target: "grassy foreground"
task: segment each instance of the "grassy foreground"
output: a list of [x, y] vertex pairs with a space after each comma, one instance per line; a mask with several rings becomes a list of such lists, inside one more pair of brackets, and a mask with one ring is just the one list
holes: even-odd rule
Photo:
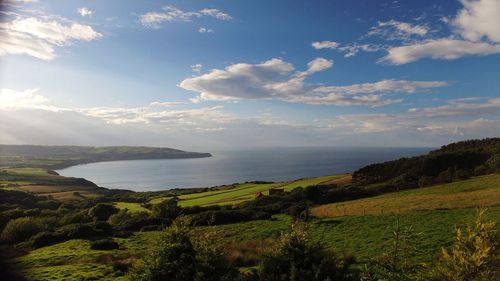
[[[453, 229], [471, 221], [475, 214], [475, 208], [464, 205], [467, 200], [454, 201], [450, 198], [467, 198], [476, 192], [487, 192], [494, 189], [498, 195], [499, 175], [490, 175], [455, 183], [385, 195], [367, 199], [344, 202], [343, 204], [357, 206], [361, 200], [365, 204], [396, 204], [392, 208], [393, 212], [387, 211], [382, 214], [376, 211], [371, 214], [362, 215], [351, 213], [345, 216], [323, 217], [313, 218], [309, 225], [312, 238], [337, 252], [355, 255], [358, 260], [375, 257], [390, 249], [392, 236], [397, 222], [403, 227], [411, 227], [415, 233], [419, 233], [418, 240], [418, 252], [413, 258], [419, 262], [433, 262], [441, 247], [449, 247], [453, 240]], [[121, 249], [108, 251], [91, 250], [89, 240], [72, 240], [34, 250], [16, 260], [26, 276], [31, 280], [72, 280], [90, 279], [107, 280], [125, 280], [126, 277], [120, 275], [113, 268], [113, 264], [124, 262], [133, 262], [153, 248], [160, 231], [137, 232], [127, 238], [114, 237]], [[257, 220], [239, 223], [195, 228], [194, 233], [208, 235], [215, 244], [220, 245], [230, 259], [242, 259], [249, 263], [258, 261], [263, 253], [269, 250], [280, 233], [290, 229], [292, 218], [287, 215], [276, 215], [270, 220]], [[500, 225], [500, 201], [490, 203], [488, 218]], [[437, 202], [444, 200], [453, 201], [445, 209], [436, 207], [433, 200], [429, 200], [430, 193]], [[135, 205], [120, 203], [118, 207], [138, 211]], [[200, 200], [204, 197], [189, 197], [183, 200]], [[409, 206], [403, 212], [401, 206]], [[331, 207], [330, 204], [316, 208]], [[242, 185], [242, 190], [251, 187]], [[205, 202], [215, 202], [210, 199]]]

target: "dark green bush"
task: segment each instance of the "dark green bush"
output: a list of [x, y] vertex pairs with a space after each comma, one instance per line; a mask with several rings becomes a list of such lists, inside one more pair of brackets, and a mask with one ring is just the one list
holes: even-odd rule
[[260, 281], [298, 281], [307, 280], [316, 281], [339, 280], [356, 280], [350, 269], [355, 260], [349, 259], [340, 259], [333, 253], [324, 248], [320, 245], [311, 241], [303, 225], [295, 225], [293, 229], [290, 233], [285, 233], [280, 236], [277, 247], [274, 251], [264, 256], [259, 269]]
[[113, 240], [111, 239], [100, 239], [102, 240], [97, 240], [92, 242], [91, 245], [91, 249], [98, 250], [110, 250], [117, 249], [119, 248], [119, 244]]
[[97, 236], [101, 234], [100, 232], [94, 229], [92, 224], [72, 224], [60, 228], [57, 232], [63, 234], [67, 237], [71, 239], [90, 239]]
[[111, 215], [116, 214], [119, 210], [114, 206], [110, 204], [98, 203], [98, 204], [90, 209], [88, 213], [94, 220], [99, 221], [106, 221]]
[[1, 234], [0, 239], [13, 243], [24, 241], [42, 230], [42, 228], [39, 224], [34, 218], [30, 217], [20, 217], [22, 218], [17, 218], [9, 221], [6, 225]]
[[[200, 243], [199, 241], [204, 239], [190, 239], [190, 223], [184, 218], [180, 218], [161, 234], [162, 235], [150, 254], [145, 258], [143, 262], [133, 269], [131, 276], [131, 280], [152, 281], [168, 280], [185, 281], [208, 281], [237, 280], [237, 271], [231, 267], [220, 252], [216, 252], [211, 246], [214, 243]], [[198, 242], [195, 245], [193, 241]]]
[[68, 238], [64, 235], [59, 233], [49, 232], [41, 232], [31, 237], [30, 242], [31, 246], [34, 248], [38, 248], [50, 245], [56, 244], [63, 241], [67, 239]]

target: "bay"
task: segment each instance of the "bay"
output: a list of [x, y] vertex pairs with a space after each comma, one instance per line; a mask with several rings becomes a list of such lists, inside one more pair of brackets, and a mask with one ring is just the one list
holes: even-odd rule
[[362, 148], [302, 147], [300, 148], [267, 148], [240, 150], [231, 150], [211, 152], [213, 156], [208, 158], [145, 160], [131, 160], [93, 163], [74, 166], [57, 171], [60, 175], [85, 178], [103, 187], [125, 189], [137, 191], [155, 191], [175, 188], [208, 187], [247, 181], [281, 181], [351, 172], [366, 165], [395, 159], [428, 153], [433, 148]]

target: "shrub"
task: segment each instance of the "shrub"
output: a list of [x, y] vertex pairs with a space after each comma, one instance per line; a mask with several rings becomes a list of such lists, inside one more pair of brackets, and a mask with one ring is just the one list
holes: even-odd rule
[[189, 235], [191, 230], [189, 226], [190, 222], [186, 218], [182, 217], [176, 220], [172, 225], [163, 232], [156, 246], [153, 250], [144, 260], [141, 264], [133, 269], [131, 275], [132, 280], [150, 281], [163, 280], [190, 281], [198, 281], [205, 280], [209, 281], [228, 280], [235, 280], [235, 273], [221, 254], [215, 251], [206, 243], [194, 245]]
[[121, 230], [137, 230], [148, 224], [149, 214], [146, 212], [131, 212], [126, 209], [124, 209], [113, 215], [109, 217], [108, 222], [115, 228]]
[[350, 280], [355, 276], [351, 276], [350, 267], [353, 262], [352, 260], [342, 260], [338, 258], [331, 252], [316, 243], [311, 242], [304, 226], [300, 224], [296, 224], [290, 233], [283, 233], [279, 238], [277, 248], [271, 253], [265, 255], [260, 266], [260, 271], [259, 273], [261, 281], [277, 281], [288, 280], [293, 281], [310, 280], [314, 281], [339, 280]]
[[389, 251], [374, 259], [369, 260], [365, 265], [362, 271], [362, 281], [377, 281], [381, 280], [402, 281], [413, 281], [422, 280], [420, 278], [424, 269], [422, 265], [414, 264], [410, 259], [417, 251], [416, 241], [419, 234], [414, 232], [411, 227], [401, 228], [398, 219], [397, 221], [396, 228], [393, 233], [392, 246]]
[[173, 220], [179, 215], [180, 209], [177, 205], [177, 201], [176, 199], [173, 199], [169, 200], [165, 200], [153, 206], [152, 210], [153, 216], [164, 219]]
[[38, 248], [50, 245], [56, 244], [63, 241], [67, 239], [63, 234], [51, 232], [41, 232], [31, 237], [30, 242], [31, 246], [34, 248]]
[[91, 245], [91, 249], [98, 250], [109, 250], [118, 249], [119, 247], [118, 243], [111, 239], [100, 239], [102, 240], [97, 240], [92, 242]]
[[34, 218], [30, 217], [23, 217], [15, 219], [9, 221], [3, 230], [1, 235], [1, 239], [10, 242], [19, 242], [24, 241], [34, 235], [41, 231], [41, 227]]
[[449, 281], [481, 281], [496, 280], [495, 271], [493, 265], [495, 259], [496, 233], [495, 229], [496, 223], [491, 221], [489, 223], [485, 218], [486, 209], [478, 209], [477, 216], [473, 226], [467, 225], [465, 233], [458, 228], [455, 231], [455, 240], [451, 252], [443, 248], [440, 261], [432, 273], [434, 280]]
[[98, 204], [90, 209], [89, 210], [88, 214], [95, 220], [102, 221], [106, 221], [112, 215], [118, 212], [119, 210], [114, 206], [110, 204], [98, 203]]
[[60, 228], [57, 232], [63, 234], [67, 237], [71, 239], [89, 239], [95, 237], [95, 236], [100, 234], [100, 232], [96, 231], [91, 224], [72, 224]]

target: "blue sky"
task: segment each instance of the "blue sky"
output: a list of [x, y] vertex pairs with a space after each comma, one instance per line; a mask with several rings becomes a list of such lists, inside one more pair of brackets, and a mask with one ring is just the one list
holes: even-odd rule
[[2, 60], [0, 67], [0, 143], [17, 143], [100, 145], [149, 145], [204, 149], [212, 147], [298, 146], [435, 146], [462, 139], [498, 136], [500, 124], [500, 4], [497, 0], [400, 1], [59, 1], [9, 0], [2, 4], [0, 55]]

